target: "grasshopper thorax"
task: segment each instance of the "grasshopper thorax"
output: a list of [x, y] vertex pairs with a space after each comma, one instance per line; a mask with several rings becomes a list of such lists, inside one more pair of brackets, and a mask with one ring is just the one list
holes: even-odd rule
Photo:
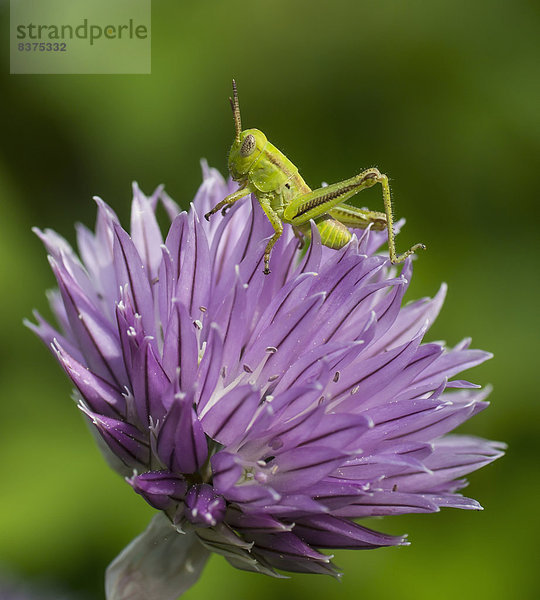
[[260, 156], [267, 143], [267, 138], [260, 130], [254, 129], [248, 129], [241, 132], [239, 136], [234, 140], [230, 150], [228, 164], [230, 173], [232, 178], [237, 181], [245, 180], [249, 171]]

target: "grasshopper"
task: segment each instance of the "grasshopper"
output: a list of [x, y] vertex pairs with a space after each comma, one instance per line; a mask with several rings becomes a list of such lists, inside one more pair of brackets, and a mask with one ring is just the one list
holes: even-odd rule
[[[232, 205], [249, 194], [254, 194], [273, 227], [275, 232], [266, 245], [264, 256], [264, 273], [269, 274], [270, 257], [273, 247], [283, 232], [283, 223], [292, 225], [295, 234], [303, 244], [304, 236], [310, 236], [310, 220], [314, 220], [323, 245], [335, 249], [340, 249], [348, 243], [352, 236], [349, 227], [364, 229], [370, 226], [375, 230], [388, 230], [389, 258], [394, 265], [400, 263], [419, 249], [425, 249], [424, 244], [416, 244], [399, 256], [396, 252], [393, 227], [392, 204], [388, 177], [375, 168], [370, 168], [349, 179], [313, 190], [308, 186], [300, 175], [298, 169], [284, 154], [268, 141], [264, 133], [257, 129], [242, 130], [240, 111], [236, 84], [233, 79], [233, 98], [229, 98], [232, 109], [235, 127], [235, 137], [229, 155], [228, 164], [230, 175], [240, 186], [238, 190], [228, 195], [204, 216], [207, 220], [220, 210], [223, 216]], [[348, 200], [362, 190], [381, 183], [385, 213], [358, 208], [347, 204]]]

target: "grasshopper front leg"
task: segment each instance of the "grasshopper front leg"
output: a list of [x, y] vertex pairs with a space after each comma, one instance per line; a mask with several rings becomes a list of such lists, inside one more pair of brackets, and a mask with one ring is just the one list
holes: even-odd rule
[[248, 195], [253, 191], [250, 185], [245, 185], [234, 192], [228, 195], [213, 208], [209, 212], [204, 215], [206, 220], [209, 221], [211, 216], [221, 210], [224, 217], [225, 213], [234, 203]]
[[271, 252], [273, 247], [283, 232], [283, 225], [281, 220], [278, 215], [271, 206], [270, 201], [261, 194], [259, 194], [258, 199], [261, 206], [272, 226], [275, 232], [268, 242], [264, 254], [264, 274], [266, 275], [270, 274], [269, 264]]
[[[350, 179], [318, 189], [293, 199], [284, 212], [284, 220], [295, 226], [303, 225], [311, 219], [317, 219], [328, 213], [341, 222], [338, 207], [360, 191], [380, 183], [383, 191], [383, 198], [388, 236], [389, 251], [391, 262], [395, 264], [402, 262], [417, 250], [426, 248], [423, 244], [416, 244], [401, 255], [397, 255], [395, 247], [392, 210], [390, 190], [387, 176], [383, 174], [376, 168], [371, 168]], [[354, 210], [354, 207], [347, 207], [350, 213], [361, 212], [369, 219], [370, 211]], [[372, 213], [374, 221], [382, 221], [376, 216], [381, 213]], [[362, 222], [359, 217], [358, 222]]]

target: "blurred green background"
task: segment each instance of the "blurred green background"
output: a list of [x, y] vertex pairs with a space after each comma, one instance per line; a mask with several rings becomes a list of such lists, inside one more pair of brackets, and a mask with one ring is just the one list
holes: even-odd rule
[[[161, 183], [186, 208], [200, 183], [200, 157], [224, 172], [233, 128], [228, 100], [232, 75], [238, 82], [244, 125], [258, 127], [299, 166], [308, 183], [334, 182], [375, 164], [392, 178], [396, 215], [408, 217], [397, 248], [423, 240], [429, 249], [418, 257], [408, 299], [434, 294], [443, 280], [449, 283], [448, 300], [428, 339], [446, 339], [451, 345], [470, 334], [474, 346], [493, 351], [496, 358], [466, 375], [477, 383], [493, 383], [492, 406], [461, 430], [509, 442], [508, 456], [472, 476], [468, 492], [486, 507], [482, 513], [448, 510], [438, 514], [385, 519], [378, 527], [391, 533], [410, 533], [411, 547], [370, 552], [337, 552], [336, 562], [346, 570], [343, 582], [312, 576], [295, 576], [288, 583], [233, 570], [219, 557], [213, 557], [198, 585], [185, 595], [186, 599], [354, 598], [419, 600], [537, 598], [538, 588], [539, 485], [538, 319], [538, 178], [540, 150], [540, 4], [531, 0], [335, 1], [154, 1], [152, 9], [152, 75], [131, 76], [10, 76], [6, 39], [0, 53], [0, 156], [1, 390], [0, 568], [29, 581], [48, 581], [89, 600], [101, 598], [104, 568], [146, 524], [152, 512], [103, 462], [70, 395], [70, 384], [53, 359], [21, 322], [36, 307], [47, 314], [44, 290], [54, 284], [42, 249], [30, 226], [52, 227], [73, 241], [73, 222], [94, 223], [93, 194], [105, 198], [127, 224], [132, 179], [148, 193]], [[363, 192], [359, 203], [381, 210], [380, 190]], [[7, 37], [9, 14], [6, 2], [0, 4], [1, 29]]]

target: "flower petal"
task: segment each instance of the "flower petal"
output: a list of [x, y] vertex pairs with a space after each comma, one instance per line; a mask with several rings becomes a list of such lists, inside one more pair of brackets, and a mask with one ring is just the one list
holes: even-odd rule
[[181, 250], [182, 258], [175, 293], [175, 297], [184, 304], [192, 318], [197, 319], [201, 312], [201, 307], [208, 307], [209, 301], [209, 292], [212, 269], [207, 239], [196, 213], [192, 211], [189, 216], [189, 224], [187, 234], [182, 240]]
[[118, 289], [123, 286], [127, 286], [132, 299], [135, 312], [141, 315], [143, 327], [146, 335], [155, 336], [155, 319], [152, 293], [146, 269], [134, 243], [125, 231], [118, 225], [114, 225], [114, 262]]
[[124, 398], [117, 388], [110, 385], [107, 381], [95, 374], [67, 353], [58, 341], [54, 341], [53, 347], [62, 366], [82, 395], [85, 401], [93, 412], [106, 416], [120, 418], [125, 418], [126, 414], [126, 403]]
[[307, 543], [318, 548], [368, 549], [386, 546], [403, 545], [407, 543], [405, 536], [392, 536], [380, 533], [361, 526], [352, 521], [339, 518], [329, 515], [317, 515], [295, 521], [294, 533]]
[[142, 192], [135, 181], [133, 184], [133, 200], [131, 208], [131, 235], [134, 245], [142, 259], [150, 284], [155, 280], [158, 274], [158, 268], [162, 257], [160, 247], [163, 241], [160, 229], [155, 216], [155, 207], [153, 208], [150, 201]]
[[281, 493], [288, 493], [295, 492], [312, 485], [318, 480], [323, 478], [334, 470], [343, 462], [347, 455], [340, 450], [319, 446], [295, 449], [285, 452], [269, 462], [268, 467], [272, 473], [275, 466], [274, 473], [269, 481], [276, 490]]
[[82, 412], [88, 416], [101, 436], [113, 452], [121, 459], [124, 464], [132, 469], [146, 468], [150, 461], [150, 450], [148, 441], [142, 433], [131, 424], [115, 419], [96, 414], [84, 406], [79, 406]]
[[207, 444], [203, 429], [194, 411], [192, 399], [188, 396], [177, 393], [169, 404], [168, 412], [159, 429], [157, 437], [157, 452], [161, 460], [171, 471], [188, 474], [196, 472], [205, 462], [208, 452]]
[[243, 437], [259, 406], [260, 400], [260, 394], [249, 385], [245, 385], [234, 388], [210, 408], [201, 419], [205, 432], [211, 437], [222, 444], [229, 446]]
[[57, 279], [73, 334], [76, 339], [87, 364], [92, 369], [99, 375], [121, 387], [127, 382], [127, 378], [122, 358], [122, 354], [118, 338], [111, 323], [103, 316], [69, 275], [55, 260], [51, 258], [51, 266]]
[[184, 513], [187, 519], [193, 524], [203, 527], [213, 527], [222, 522], [226, 511], [226, 504], [224, 498], [216, 493], [211, 485], [204, 483], [200, 484], [195, 484], [190, 487], [185, 498], [185, 506]]
[[130, 478], [126, 478], [128, 482], [138, 494], [142, 495], [151, 506], [160, 510], [166, 510], [183, 499], [186, 493], [188, 487], [186, 481], [182, 478], [169, 471], [164, 470], [160, 471], [150, 471], [139, 475], [135, 475]]
[[[172, 312], [165, 331], [162, 362], [164, 370], [171, 380], [179, 376], [180, 389], [189, 390], [193, 387], [196, 378], [198, 365], [198, 345], [195, 327], [184, 305], [177, 301], [171, 302]], [[179, 374], [176, 372], [180, 369]]]

